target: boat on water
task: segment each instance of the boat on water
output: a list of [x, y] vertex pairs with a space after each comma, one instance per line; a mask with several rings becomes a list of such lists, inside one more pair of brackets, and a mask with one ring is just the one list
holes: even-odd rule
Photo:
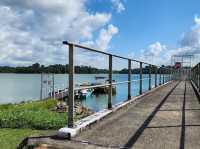
[[88, 88], [84, 89], [85, 86], [86, 87], [91, 86], [91, 84], [86, 82], [86, 83], [79, 84], [81, 85], [79, 86], [83, 88], [83, 89], [79, 89], [79, 90], [75, 92], [75, 97], [78, 99], [84, 99], [88, 97], [92, 94], [93, 90], [94, 89], [86, 89]]
[[100, 79], [104, 79], [108, 77], [105, 76], [95, 76], [96, 81], [97, 80]]

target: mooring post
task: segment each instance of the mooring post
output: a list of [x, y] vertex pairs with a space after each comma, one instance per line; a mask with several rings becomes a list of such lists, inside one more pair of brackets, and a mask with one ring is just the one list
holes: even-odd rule
[[157, 67], [155, 65], [155, 87], [157, 87]]
[[128, 63], [128, 100], [132, 99], [131, 98], [131, 77], [132, 73], [131, 68], [131, 61], [129, 58]]
[[68, 126], [69, 128], [73, 128], [74, 126], [74, 46], [73, 44], [69, 44], [69, 87], [68, 91], [69, 91], [68, 95], [69, 93], [68, 98]]
[[109, 89], [108, 102], [108, 109], [111, 109], [112, 107], [112, 55], [109, 55]]
[[149, 90], [151, 90], [151, 65], [149, 65]]
[[139, 93], [141, 96], [142, 92], [142, 77], [143, 73], [142, 66], [142, 62], [140, 62], [140, 78], [139, 82], [140, 80], [139, 87]]

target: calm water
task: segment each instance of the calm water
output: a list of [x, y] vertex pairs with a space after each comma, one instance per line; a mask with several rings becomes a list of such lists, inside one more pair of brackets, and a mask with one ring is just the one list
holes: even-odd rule
[[[40, 74], [0, 74], [0, 104], [9, 103], [17, 103], [22, 101], [35, 100], [39, 100], [40, 98], [41, 76]], [[81, 100], [82, 104], [91, 109], [94, 111], [98, 111], [102, 109], [107, 107], [107, 95], [98, 95], [100, 96], [91, 95], [91, 96], [86, 99], [87, 100]], [[128, 83], [124, 84], [117, 85], [117, 93], [113, 98], [113, 104], [117, 104], [127, 99], [127, 84]], [[68, 82], [68, 75], [64, 74], [56, 74], [55, 77], [55, 89], [62, 89], [68, 86], [67, 84]], [[76, 74], [75, 79], [76, 84], [80, 84], [84, 82], [96, 82], [95, 78], [96, 74]], [[117, 81], [127, 81], [128, 75], [126, 74], [113, 74], [113, 79]], [[132, 96], [134, 96], [138, 95], [139, 89], [139, 82], [132, 82]], [[144, 80], [143, 81], [143, 91], [147, 91], [149, 86], [148, 75], [143, 75]], [[43, 97], [46, 97], [45, 93], [47, 94], [50, 90], [45, 88], [43, 90]], [[138, 80], [139, 76], [140, 75], [132, 75], [132, 80]], [[152, 75], [152, 87], [154, 87], [154, 75]], [[107, 76], [107, 74], [103, 74], [103, 76]], [[159, 76], [157, 81], [159, 82]]]

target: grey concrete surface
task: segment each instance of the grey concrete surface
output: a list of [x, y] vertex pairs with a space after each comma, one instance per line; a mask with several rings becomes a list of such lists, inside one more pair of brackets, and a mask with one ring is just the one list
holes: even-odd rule
[[[145, 96], [139, 101], [113, 113], [101, 121], [100, 121], [94, 125], [89, 129], [83, 132], [79, 135], [70, 141], [65, 140], [60, 142], [64, 146], [66, 146], [62, 148], [82, 149], [93, 148], [99, 149], [106, 148], [123, 148], [146, 149], [184, 149], [182, 148], [191, 149], [200, 149], [200, 105], [198, 100], [194, 92], [190, 83], [186, 81], [186, 90], [185, 87], [185, 82], [183, 81], [178, 84], [168, 98], [164, 98], [168, 93], [176, 84], [178, 82], [174, 82], [151, 93]], [[60, 141], [55, 141], [54, 144], [59, 142]]]

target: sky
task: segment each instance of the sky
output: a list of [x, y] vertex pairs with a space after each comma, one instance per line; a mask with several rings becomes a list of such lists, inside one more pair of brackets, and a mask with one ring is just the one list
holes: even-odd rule
[[[64, 64], [68, 62], [68, 57], [67, 47], [61, 44], [65, 40], [81, 44], [103, 51], [139, 60], [158, 65], [165, 65], [170, 64], [171, 56], [177, 54], [200, 54], [200, 0], [14, 0], [0, 0], [0, 66], [25, 66], [37, 62], [47, 65], [52, 64]], [[82, 50], [76, 49], [76, 65], [89, 65], [97, 67], [104, 67], [107, 63], [107, 57]], [[126, 63], [116, 59], [116, 67], [123, 67]]]

